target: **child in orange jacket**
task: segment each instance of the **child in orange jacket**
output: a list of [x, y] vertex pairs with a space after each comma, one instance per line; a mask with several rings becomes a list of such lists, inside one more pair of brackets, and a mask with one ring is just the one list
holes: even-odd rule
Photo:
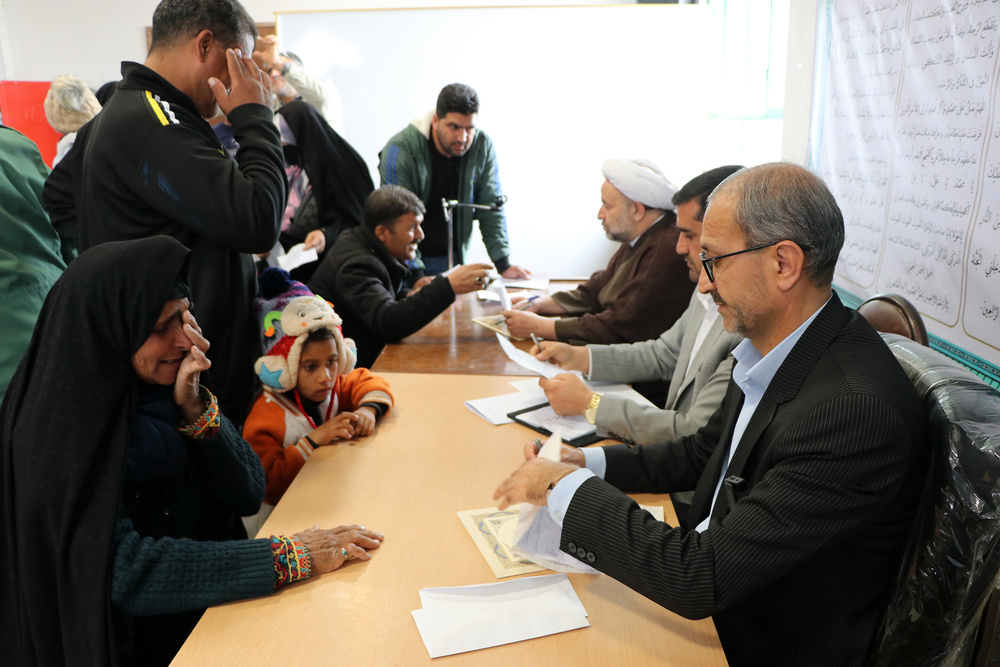
[[363, 368], [353, 369], [356, 358], [353, 341], [342, 337], [339, 317], [328, 302], [312, 294], [305, 285], [291, 279], [285, 270], [271, 267], [260, 275], [260, 291], [254, 305], [262, 323], [264, 354], [255, 364], [255, 369], [264, 386], [244, 424], [243, 435], [261, 459], [266, 475], [265, 505], [255, 521], [248, 522], [248, 528], [261, 525], [316, 447], [372, 434], [377, 420], [391, 409], [393, 401], [388, 383]]

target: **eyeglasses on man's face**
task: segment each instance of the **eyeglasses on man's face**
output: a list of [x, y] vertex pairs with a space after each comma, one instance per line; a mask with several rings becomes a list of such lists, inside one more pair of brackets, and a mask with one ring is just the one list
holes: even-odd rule
[[[780, 243], [781, 240], [752, 247], [730, 253], [709, 258], [703, 250], [699, 256], [709, 282], [714, 283], [714, 271], [713, 264], [717, 261], [726, 258], [766, 248]], [[803, 251], [809, 251], [811, 247], [804, 244], [798, 244]]]

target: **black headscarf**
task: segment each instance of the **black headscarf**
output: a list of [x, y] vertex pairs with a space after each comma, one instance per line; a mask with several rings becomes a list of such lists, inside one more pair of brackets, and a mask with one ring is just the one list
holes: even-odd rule
[[[307, 175], [318, 204], [320, 224], [324, 230], [334, 229], [338, 232], [362, 224], [365, 200], [375, 190], [368, 167], [358, 152], [330, 126], [312, 105], [304, 101], [293, 101], [281, 107], [278, 112], [283, 116], [295, 138], [300, 162]], [[332, 245], [336, 235], [331, 239], [328, 231], [328, 244]]]
[[147, 239], [103, 244], [81, 254], [55, 283], [44, 304], [27, 351], [12, 380], [0, 411], [0, 459], [2, 499], [0, 557], [0, 650], [4, 664], [116, 664], [110, 592], [114, 527], [118, 512], [127, 442], [135, 408], [138, 379], [131, 358], [152, 332], [165, 303], [175, 296], [177, 279], [182, 279], [189, 250], [174, 238], [159, 236]]

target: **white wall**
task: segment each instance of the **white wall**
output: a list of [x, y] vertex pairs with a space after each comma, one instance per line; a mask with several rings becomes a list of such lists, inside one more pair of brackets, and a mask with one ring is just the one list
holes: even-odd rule
[[[145, 28], [150, 25], [153, 12], [159, 0], [0, 0], [0, 79], [38, 81], [48, 81], [60, 74], [71, 73], [78, 75], [94, 89], [106, 82], [120, 78], [119, 69], [121, 60], [143, 61], [146, 49]], [[275, 21], [274, 11], [313, 11], [327, 9], [359, 9], [439, 6], [570, 5], [633, 4], [634, 0], [259, 0], [243, 0], [244, 5], [256, 21], [266, 23]]]
[[[76, 73], [94, 88], [119, 77], [119, 63], [123, 60], [143, 60], [145, 53], [145, 27], [150, 24], [156, 0], [0, 0], [0, 79], [47, 81], [62, 73]], [[817, 0], [792, 0], [789, 27], [786, 96], [781, 154], [785, 160], [803, 161], [807, 144]], [[283, 11], [312, 11], [324, 9], [392, 8], [438, 6], [569, 5], [631, 4], [634, 0], [245, 0], [244, 4], [258, 22], [273, 22], [276, 5]]]
[[811, 109], [817, 10], [818, 0], [793, 0], [790, 4], [789, 29], [787, 55], [785, 100], [783, 114], [782, 159], [805, 165]]

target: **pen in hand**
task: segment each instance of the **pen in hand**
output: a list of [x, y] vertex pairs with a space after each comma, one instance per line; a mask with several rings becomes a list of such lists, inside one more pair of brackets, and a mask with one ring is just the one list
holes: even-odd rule
[[[541, 339], [537, 337], [534, 333], [529, 333], [530, 336], [534, 344], [541, 353], [542, 350]], [[547, 363], [554, 364], [554, 363], [551, 359], [547, 359]]]
[[[524, 311], [528, 309], [532, 303], [530, 299], [520, 303], [515, 307], [511, 310], [520, 311]], [[508, 318], [506, 317], [502, 317], [501, 321], [506, 322]]]

